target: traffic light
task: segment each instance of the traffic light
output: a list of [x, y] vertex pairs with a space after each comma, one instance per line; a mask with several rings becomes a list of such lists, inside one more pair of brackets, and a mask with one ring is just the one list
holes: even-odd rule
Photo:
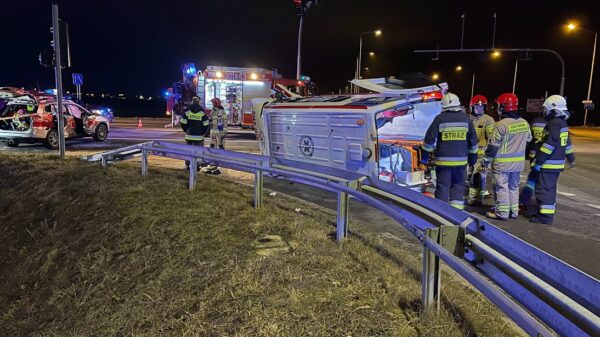
[[310, 8], [320, 6], [322, 5], [322, 0], [293, 0], [295, 6], [297, 10], [297, 15], [301, 16], [305, 14]]

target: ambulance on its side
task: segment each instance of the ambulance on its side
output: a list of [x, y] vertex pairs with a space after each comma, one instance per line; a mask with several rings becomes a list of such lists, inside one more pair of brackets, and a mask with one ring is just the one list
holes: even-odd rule
[[448, 87], [446, 83], [433, 83], [422, 76], [415, 79], [384, 78], [353, 80], [353, 84], [368, 90], [371, 94], [301, 97], [287, 92], [278, 99], [253, 99], [259, 145], [262, 154], [281, 159], [292, 160], [340, 169], [375, 177], [421, 191], [429, 182], [425, 173], [426, 167], [420, 163], [420, 148], [427, 129], [436, 115], [441, 112], [441, 100]]

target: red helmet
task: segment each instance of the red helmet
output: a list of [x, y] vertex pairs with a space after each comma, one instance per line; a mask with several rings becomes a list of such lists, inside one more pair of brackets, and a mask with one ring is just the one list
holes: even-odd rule
[[470, 102], [470, 106], [472, 106], [476, 104], [480, 104], [487, 105], [488, 103], [488, 101], [486, 97], [478, 94], [478, 95], [473, 96]]
[[517, 111], [518, 109], [518, 99], [516, 95], [511, 93], [503, 93], [505, 94], [501, 94], [496, 100], [497, 105], [498, 103], [498, 108], [499, 112], [504, 112]]

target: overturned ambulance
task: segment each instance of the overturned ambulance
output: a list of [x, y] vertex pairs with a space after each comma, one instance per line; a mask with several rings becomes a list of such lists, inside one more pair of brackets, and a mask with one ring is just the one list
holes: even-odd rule
[[359, 95], [340, 95], [303, 97], [287, 94], [285, 99], [275, 99], [253, 100], [256, 119], [256, 125], [261, 153], [272, 157], [331, 167], [372, 176], [420, 191], [428, 184], [425, 173], [426, 167], [420, 163], [420, 147], [427, 129], [436, 115], [441, 112], [441, 100], [448, 87], [446, 83], [431, 83], [425, 76], [404, 78], [386, 78], [355, 80], [352, 83], [374, 93]]

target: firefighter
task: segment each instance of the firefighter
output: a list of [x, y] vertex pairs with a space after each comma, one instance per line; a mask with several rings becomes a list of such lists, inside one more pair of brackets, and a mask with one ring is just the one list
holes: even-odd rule
[[493, 135], [485, 152], [483, 163], [484, 168], [489, 167], [493, 160], [493, 172], [494, 176], [496, 201], [494, 210], [486, 213], [487, 218], [505, 220], [509, 218], [517, 218], [519, 214], [519, 190], [520, 174], [525, 169], [526, 151], [527, 143], [532, 140], [531, 130], [527, 121], [520, 117], [518, 110], [518, 97], [511, 93], [504, 93], [497, 98], [498, 112], [501, 119], [495, 126]]
[[[536, 116], [530, 124], [533, 137], [533, 141], [529, 143], [527, 151], [529, 160], [532, 164], [535, 159], [535, 154], [542, 142], [544, 134], [544, 129], [546, 125], [546, 119], [541, 115]], [[519, 198], [519, 202], [524, 212], [532, 204], [534, 192], [537, 180], [539, 174], [538, 171], [530, 170], [526, 184], [522, 189]]]
[[557, 184], [560, 173], [564, 170], [565, 164], [565, 156], [569, 163], [569, 167], [573, 167], [575, 163], [575, 158], [569, 132], [568, 125], [566, 121], [570, 115], [565, 98], [559, 95], [552, 95], [546, 99], [543, 105], [544, 109], [544, 115], [547, 121], [542, 142], [536, 152], [535, 158], [532, 169], [540, 173], [535, 188], [535, 195], [538, 205], [538, 214], [530, 218], [531, 222], [550, 225], [553, 221], [556, 208], [556, 196]]
[[210, 141], [210, 147], [214, 148], [217, 147], [221, 149], [224, 149], [225, 138], [227, 133], [228, 121], [228, 117], [226, 112], [223, 107], [219, 98], [214, 98], [211, 100], [213, 107], [210, 119], [211, 120]]
[[481, 191], [481, 180], [483, 176], [480, 172], [481, 166], [480, 160], [483, 156], [489, 140], [490, 140], [494, 130], [495, 122], [493, 118], [485, 113], [487, 108], [488, 102], [487, 98], [482, 95], [475, 95], [470, 102], [470, 118], [474, 125], [477, 135], [479, 148], [478, 151], [478, 161], [475, 167], [469, 167], [469, 189], [468, 204], [476, 204], [482, 196], [490, 195], [487, 189]]
[[[200, 104], [200, 99], [197, 97], [193, 97], [192, 102], [188, 110], [184, 113], [180, 119], [180, 124], [185, 133], [185, 140], [187, 144], [204, 147], [204, 135], [208, 129], [209, 123], [208, 117], [205, 115], [204, 110]], [[186, 169], [189, 168], [189, 161], [186, 161]]]
[[455, 94], [447, 93], [442, 100], [442, 113], [436, 116], [426, 133], [422, 150], [422, 162], [429, 163], [430, 153], [434, 154], [433, 162], [435, 166], [436, 180], [435, 197], [459, 209], [464, 209], [466, 170], [467, 163], [472, 167], [477, 161], [478, 144], [476, 132], [471, 121], [462, 108], [459, 99]]
[[[213, 106], [210, 118], [210, 147], [215, 148], [224, 149], [225, 138], [227, 131], [228, 119], [227, 114], [223, 107], [219, 98], [213, 98], [211, 101]], [[205, 173], [210, 174], [220, 174], [220, 171], [216, 165], [212, 165], [207, 168]]]

